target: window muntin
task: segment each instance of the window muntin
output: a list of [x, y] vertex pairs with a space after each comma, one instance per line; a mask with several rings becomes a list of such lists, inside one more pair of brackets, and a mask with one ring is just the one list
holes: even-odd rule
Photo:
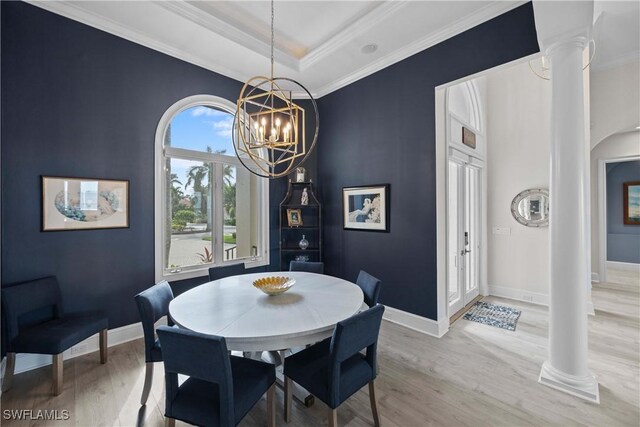
[[186, 103], [169, 117], [163, 117], [165, 127], [162, 142], [162, 229], [161, 244], [156, 257], [160, 276], [172, 278], [216, 266], [241, 262], [263, 265], [269, 262], [266, 249], [268, 221], [268, 183], [246, 170], [236, 158], [231, 139], [232, 105], [216, 105], [212, 102], [200, 103]]

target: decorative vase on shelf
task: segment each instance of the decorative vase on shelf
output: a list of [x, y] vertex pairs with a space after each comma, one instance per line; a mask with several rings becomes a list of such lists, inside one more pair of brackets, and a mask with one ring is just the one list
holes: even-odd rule
[[302, 238], [299, 243], [299, 247], [303, 250], [305, 250], [308, 248], [309, 244], [308, 239], [307, 241], [304, 234], [302, 237]]

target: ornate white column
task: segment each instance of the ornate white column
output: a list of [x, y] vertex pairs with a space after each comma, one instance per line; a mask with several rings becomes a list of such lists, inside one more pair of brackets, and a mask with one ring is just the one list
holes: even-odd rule
[[540, 383], [579, 397], [599, 403], [598, 383], [588, 369], [588, 335], [587, 300], [590, 278], [588, 270], [590, 254], [590, 225], [588, 147], [585, 130], [585, 104], [583, 80], [583, 52], [588, 43], [593, 20], [593, 2], [554, 2], [534, 1], [534, 10], [539, 43], [551, 64], [552, 104], [551, 119], [552, 132], [550, 147], [551, 164], [550, 173], [550, 279], [549, 302], [549, 359], [543, 364], [539, 379]]
[[546, 52], [551, 63], [552, 101], [552, 121], [550, 195], [550, 250], [549, 359], [543, 365], [539, 381], [544, 384], [592, 401], [599, 402], [598, 383], [587, 367], [587, 301], [588, 289], [584, 284], [589, 283], [588, 270], [590, 219], [588, 200], [589, 171], [587, 167], [585, 144], [587, 144], [584, 128], [583, 51], [589, 41], [582, 36], [554, 43]]

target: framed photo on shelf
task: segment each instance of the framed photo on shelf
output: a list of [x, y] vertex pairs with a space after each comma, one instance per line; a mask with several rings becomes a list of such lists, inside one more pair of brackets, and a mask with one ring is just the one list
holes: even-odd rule
[[42, 176], [42, 231], [83, 230], [94, 229], [129, 228], [129, 181], [107, 179]]
[[343, 229], [389, 232], [389, 221], [390, 201], [389, 192], [390, 188], [389, 184], [355, 187], [347, 187], [343, 188]]
[[627, 182], [623, 183], [623, 212], [624, 216], [623, 221], [624, 225], [640, 225], [640, 181], [635, 181], [633, 182]]
[[298, 227], [303, 225], [301, 209], [287, 209], [287, 214], [288, 226], [291, 227]]

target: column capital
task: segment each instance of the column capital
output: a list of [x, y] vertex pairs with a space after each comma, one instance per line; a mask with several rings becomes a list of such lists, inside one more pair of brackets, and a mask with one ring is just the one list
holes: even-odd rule
[[576, 48], [582, 51], [586, 48], [589, 43], [589, 39], [584, 36], [574, 36], [565, 39], [559, 40], [545, 47], [543, 53], [547, 56], [551, 57], [554, 53], [560, 49], [567, 48]]

